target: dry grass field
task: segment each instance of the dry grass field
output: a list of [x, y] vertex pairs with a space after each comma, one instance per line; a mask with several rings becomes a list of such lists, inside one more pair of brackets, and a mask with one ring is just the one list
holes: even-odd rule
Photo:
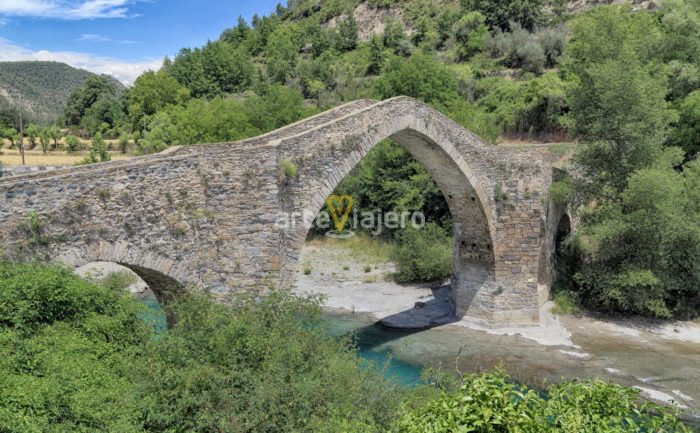
[[[62, 151], [52, 151], [45, 154], [39, 149], [25, 151], [26, 166], [53, 166], [74, 165], [84, 159], [89, 153], [89, 151], [84, 151], [69, 153]], [[21, 157], [18, 149], [0, 149], [0, 164], [7, 167], [22, 166]], [[130, 159], [130, 155], [124, 155], [119, 152], [110, 152], [112, 160]]]

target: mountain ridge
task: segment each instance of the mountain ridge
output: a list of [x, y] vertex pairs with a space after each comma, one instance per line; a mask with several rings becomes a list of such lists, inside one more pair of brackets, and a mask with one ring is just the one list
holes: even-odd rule
[[[49, 61], [20, 61], [16, 62], [0, 62], [0, 122], [10, 126], [15, 126], [18, 118], [18, 108], [21, 94], [21, 105], [26, 123], [50, 124], [55, 122], [62, 114], [69, 96], [75, 89], [79, 87], [90, 77], [98, 75], [83, 69], [76, 68], [64, 63]], [[102, 75], [122, 88], [122, 84], [111, 76]]]

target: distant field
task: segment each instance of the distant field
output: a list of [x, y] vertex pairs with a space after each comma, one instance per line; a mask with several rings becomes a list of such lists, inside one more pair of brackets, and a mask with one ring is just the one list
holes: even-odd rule
[[[76, 152], [70, 154], [62, 151], [53, 151], [45, 154], [40, 150], [29, 150], [25, 152], [26, 166], [50, 166], [73, 165], [83, 160], [90, 153], [86, 151]], [[17, 149], [0, 149], [0, 161], [2, 165], [10, 167], [15, 166], [21, 166], [21, 155]], [[112, 160], [120, 160], [132, 158], [128, 155], [124, 155], [118, 152], [110, 152]]]

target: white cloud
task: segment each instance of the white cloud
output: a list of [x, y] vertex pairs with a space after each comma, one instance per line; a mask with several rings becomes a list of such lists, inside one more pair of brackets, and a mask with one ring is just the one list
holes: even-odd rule
[[53, 61], [66, 63], [74, 67], [84, 69], [99, 74], [105, 74], [110, 75], [127, 85], [131, 85], [140, 74], [149, 69], [156, 70], [160, 68], [163, 60], [147, 60], [135, 62], [130, 62], [84, 53], [65, 51], [50, 51], [44, 50], [34, 51], [18, 46], [7, 40], [0, 38], [0, 61]]
[[98, 34], [82, 34], [79, 38], [75, 39], [78, 41], [99, 42], [108, 42], [112, 40], [111, 38]]
[[129, 13], [129, 7], [137, 0], [0, 0], [0, 15], [11, 16], [50, 18], [71, 20], [105, 18], [127, 18], [135, 15]]

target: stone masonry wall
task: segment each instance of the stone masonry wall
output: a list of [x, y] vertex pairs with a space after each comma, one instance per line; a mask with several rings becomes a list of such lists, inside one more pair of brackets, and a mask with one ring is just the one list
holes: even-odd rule
[[[172, 148], [161, 154], [115, 162], [0, 178], [0, 247], [10, 258], [35, 258], [77, 266], [93, 261], [110, 261], [126, 265], [161, 288], [164, 300], [167, 285], [194, 286], [222, 297], [235, 290], [264, 290], [272, 286], [287, 287], [292, 283], [308, 228], [301, 224], [287, 229], [278, 224], [280, 216], [306, 210], [317, 212], [338, 183], [379, 141], [392, 137], [426, 167], [442, 190], [455, 221], [455, 247], [453, 297], [456, 313], [501, 322], [536, 322], [542, 298], [542, 268], [549, 269], [547, 249], [551, 237], [546, 194], [551, 178], [551, 169], [537, 153], [487, 145], [452, 121], [423, 104], [406, 97], [381, 102], [363, 100], [348, 104], [259, 137], [237, 142]], [[282, 174], [281, 161], [290, 161], [298, 167], [298, 176], [290, 179]]]

